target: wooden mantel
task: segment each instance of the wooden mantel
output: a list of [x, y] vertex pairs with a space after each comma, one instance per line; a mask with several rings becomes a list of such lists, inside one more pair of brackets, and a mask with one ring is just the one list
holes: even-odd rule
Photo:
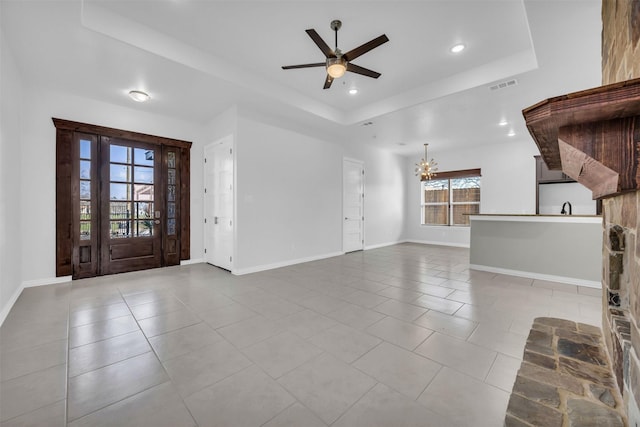
[[640, 78], [547, 99], [523, 110], [523, 114], [529, 131], [537, 145], [546, 164], [552, 170], [562, 169], [564, 173], [592, 190], [594, 199], [612, 196], [623, 192], [640, 189]]

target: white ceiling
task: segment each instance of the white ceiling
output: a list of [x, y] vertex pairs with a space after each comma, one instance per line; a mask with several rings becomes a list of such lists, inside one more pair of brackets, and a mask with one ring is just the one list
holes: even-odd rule
[[[431, 152], [528, 138], [520, 110], [547, 97], [600, 85], [600, 0], [507, 0], [341, 1], [69, 0], [22, 1], [0, 0], [2, 28], [26, 82], [125, 106], [204, 123], [234, 104], [256, 116], [268, 116], [298, 129], [382, 147], [403, 154], [421, 154], [423, 142], [429, 142]], [[335, 18], [344, 22], [337, 39], [341, 51], [349, 50], [384, 33], [390, 41], [356, 59], [353, 63], [383, 73], [378, 80], [350, 73], [334, 82], [330, 90], [322, 90], [325, 74], [322, 68], [282, 70], [280, 66], [323, 61], [324, 56], [303, 30], [313, 27], [331, 47], [335, 43], [329, 24]], [[125, 95], [132, 88], [147, 91], [152, 99], [146, 104], [133, 104]], [[516, 79], [517, 86], [491, 91], [491, 84]], [[460, 54], [449, 53], [449, 48], [460, 41], [468, 47]], [[360, 90], [356, 96], [347, 94], [352, 86]], [[503, 128], [496, 124], [503, 118], [510, 122]], [[516, 135], [506, 136], [511, 129]]]

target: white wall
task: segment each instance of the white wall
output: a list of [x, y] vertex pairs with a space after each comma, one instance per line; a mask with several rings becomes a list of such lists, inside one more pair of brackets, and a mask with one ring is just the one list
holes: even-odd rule
[[365, 168], [365, 203], [364, 207], [365, 223], [365, 249], [398, 243], [403, 240], [407, 189], [405, 184], [405, 157], [375, 148], [366, 147], [362, 145], [348, 145], [345, 151], [345, 156], [351, 158], [363, 161]]
[[563, 206], [564, 202], [569, 201], [572, 206], [572, 214], [577, 215], [592, 215], [596, 214], [596, 201], [592, 199], [592, 191], [579, 183], [576, 182], [572, 183], [565, 183], [545, 184], [539, 185], [539, 214], [560, 214]]
[[236, 143], [236, 179], [237, 257], [234, 263], [234, 271], [242, 273], [248, 271], [298, 260], [334, 255], [341, 250], [342, 152], [339, 146], [281, 128], [239, 117]]
[[[515, 141], [505, 144], [499, 144], [457, 151], [434, 151], [429, 153], [438, 163], [438, 171], [448, 171], [481, 168], [481, 199], [480, 214], [535, 214], [535, 161], [533, 156], [539, 154], [535, 145], [531, 140]], [[407, 157], [405, 165], [407, 180], [407, 202], [404, 238], [409, 241], [469, 247], [470, 236], [468, 227], [453, 227], [425, 226], [421, 225], [420, 210], [420, 182], [413, 172], [416, 159]]]
[[[55, 275], [55, 129], [52, 117], [186, 140], [193, 142], [192, 151], [202, 152], [202, 126], [171, 118], [145, 112], [141, 109], [128, 108], [35, 87], [24, 87], [25, 98], [22, 121], [22, 136], [21, 140], [22, 154], [21, 171], [17, 174], [20, 183], [22, 224], [20, 237], [23, 243], [21, 276], [23, 283], [49, 282]], [[202, 221], [202, 161], [193, 157], [191, 164], [191, 236], [191, 258], [202, 258]]]
[[[10, 308], [19, 295], [21, 288], [21, 250], [22, 242], [21, 233], [20, 190], [19, 181], [15, 178], [20, 175], [21, 152], [21, 136], [20, 131], [21, 115], [22, 83], [13, 57], [0, 27], [0, 325], [3, 322]], [[56, 250], [54, 245], [51, 250]]]
[[342, 254], [342, 166], [344, 157], [363, 161], [365, 168], [365, 247], [369, 248], [396, 243], [402, 240], [405, 200], [404, 179], [404, 157], [374, 148], [325, 140], [313, 135], [300, 133], [300, 129], [291, 129], [265, 115], [246, 114], [234, 107], [219, 115], [207, 125], [204, 132], [207, 143], [215, 142], [225, 136], [232, 135], [235, 143], [236, 207], [236, 242], [233, 272], [240, 274], [311, 259]]

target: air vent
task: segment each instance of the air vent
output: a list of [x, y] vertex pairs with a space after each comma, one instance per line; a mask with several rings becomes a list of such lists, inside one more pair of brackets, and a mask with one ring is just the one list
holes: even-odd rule
[[517, 85], [518, 83], [516, 79], [512, 79], [512, 80], [501, 82], [491, 86], [488, 88], [492, 91], [503, 89]]

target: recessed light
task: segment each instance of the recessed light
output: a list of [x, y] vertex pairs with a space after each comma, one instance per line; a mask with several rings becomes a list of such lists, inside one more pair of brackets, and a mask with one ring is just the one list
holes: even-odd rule
[[354, 95], [358, 93], [358, 89], [356, 88], [353, 88], [349, 89], [348, 93], [352, 95]]
[[507, 121], [503, 119], [504, 120], [502, 120], [497, 124], [500, 126], [505, 126], [509, 123]]
[[515, 133], [512, 129], [507, 135], [511, 137], [511, 136], [515, 136]]
[[460, 43], [451, 47], [450, 50], [453, 53], [458, 53], [464, 50], [466, 46], [464, 44]]
[[130, 98], [137, 102], [144, 102], [150, 99], [150, 97], [147, 93], [140, 91], [136, 90], [132, 90], [128, 93], [130, 97]]

